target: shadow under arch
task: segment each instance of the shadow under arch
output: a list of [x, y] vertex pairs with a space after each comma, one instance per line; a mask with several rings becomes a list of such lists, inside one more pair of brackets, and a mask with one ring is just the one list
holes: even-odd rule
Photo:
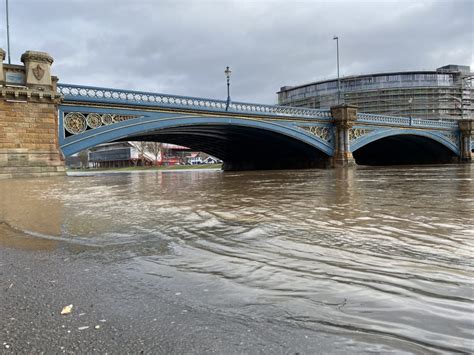
[[113, 125], [100, 127], [77, 136], [68, 137], [61, 147], [63, 153], [67, 156], [88, 148], [104, 143], [116, 141], [156, 141], [181, 145], [210, 154], [224, 161], [223, 170], [291, 169], [323, 167], [329, 166], [333, 150], [331, 146], [317, 137], [291, 126], [277, 123], [247, 119], [224, 117], [193, 117], [165, 118], [161, 117], [146, 117], [120, 122]]
[[358, 165], [399, 165], [422, 164], [443, 164], [454, 163], [458, 161], [459, 153], [457, 146], [446, 138], [443, 138], [428, 132], [411, 131], [403, 130], [390, 130], [387, 132], [382, 132], [375, 134], [368, 135], [365, 139], [362, 139], [352, 147], [353, 157]]

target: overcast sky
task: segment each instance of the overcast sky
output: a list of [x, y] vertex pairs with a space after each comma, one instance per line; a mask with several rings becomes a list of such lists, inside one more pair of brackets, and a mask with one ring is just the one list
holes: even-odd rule
[[[336, 45], [332, 35], [339, 36], [341, 76], [375, 72], [420, 69], [433, 69], [451, 63], [469, 65], [474, 68], [473, 49], [474, 0], [400, 0], [396, 1], [300, 0], [83, 0], [9, 0], [11, 51], [12, 63], [19, 63], [21, 54], [26, 50], [37, 50], [49, 52], [54, 57], [53, 74], [58, 75], [60, 82], [225, 99], [226, 93], [224, 70], [228, 64], [232, 69], [231, 94], [233, 100], [266, 103], [277, 103], [276, 91], [283, 85], [294, 85], [336, 77]], [[1, 0], [1, 37], [0, 46], [6, 50], [5, 0]]]

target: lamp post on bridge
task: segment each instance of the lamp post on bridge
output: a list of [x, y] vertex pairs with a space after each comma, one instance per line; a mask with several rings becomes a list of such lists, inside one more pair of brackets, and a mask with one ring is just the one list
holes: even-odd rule
[[227, 82], [227, 94], [226, 109], [225, 109], [227, 112], [230, 104], [230, 81], [231, 71], [229, 67], [230, 66], [227, 66], [225, 71], [224, 72], [226, 76]]
[[336, 40], [337, 52], [337, 75], [338, 93], [338, 102], [337, 100], [338, 106], [340, 103], [341, 92], [340, 89], [340, 83], [339, 66], [339, 53], [338, 36], [333, 35], [333, 40]]

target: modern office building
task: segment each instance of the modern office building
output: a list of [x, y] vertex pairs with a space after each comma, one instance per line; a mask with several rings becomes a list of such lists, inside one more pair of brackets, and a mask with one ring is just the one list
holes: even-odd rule
[[96, 168], [113, 168], [146, 165], [153, 165], [153, 157], [149, 156], [146, 154], [141, 154], [139, 149], [130, 142], [113, 142], [99, 145], [90, 149], [88, 155], [89, 166]]
[[[153, 146], [153, 142], [125, 142], [113, 142], [99, 145], [90, 149], [87, 154], [88, 158], [88, 166], [92, 168], [117, 168], [121, 167], [146, 166], [167, 166], [181, 164], [209, 164], [219, 162], [219, 160], [203, 153], [192, 151], [189, 148], [177, 145], [158, 142], [159, 146]], [[71, 168], [82, 168], [86, 167], [78, 156], [74, 156], [67, 161], [67, 166]]]
[[[431, 118], [472, 118], [474, 111], [474, 93], [472, 89], [472, 79], [474, 74], [469, 66], [457, 65], [447, 65], [432, 71], [416, 71], [381, 73], [340, 77], [340, 102], [357, 105], [361, 112], [410, 117]], [[300, 106], [316, 108], [329, 108], [338, 103], [338, 79], [333, 79], [296, 86], [283, 86], [278, 93], [278, 103], [281, 105]]]

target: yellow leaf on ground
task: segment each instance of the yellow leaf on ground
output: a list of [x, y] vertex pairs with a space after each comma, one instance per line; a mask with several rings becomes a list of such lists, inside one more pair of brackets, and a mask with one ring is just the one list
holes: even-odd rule
[[66, 315], [71, 313], [72, 311], [73, 305], [71, 304], [72, 305], [65, 306], [62, 310], [60, 314], [62, 315]]

